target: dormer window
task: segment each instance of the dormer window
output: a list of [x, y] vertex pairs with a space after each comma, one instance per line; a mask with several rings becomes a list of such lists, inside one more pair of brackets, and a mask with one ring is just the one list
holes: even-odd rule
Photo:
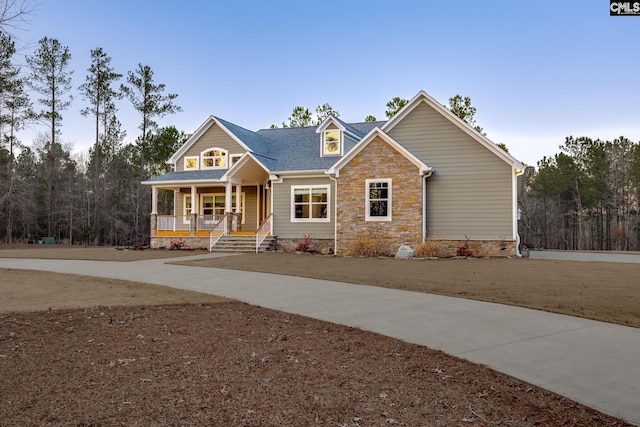
[[342, 133], [340, 130], [333, 129], [329, 130], [325, 130], [323, 133], [323, 155], [329, 156], [342, 154]]
[[214, 148], [203, 151], [201, 154], [201, 159], [202, 169], [227, 169], [228, 161], [228, 152], [221, 148]]

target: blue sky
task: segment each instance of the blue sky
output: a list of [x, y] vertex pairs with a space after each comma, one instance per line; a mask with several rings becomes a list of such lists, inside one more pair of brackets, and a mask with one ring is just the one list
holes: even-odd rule
[[[568, 135], [607, 139], [622, 135], [640, 142], [640, 90], [638, 42], [640, 38], [640, 16], [610, 17], [607, 0], [519, 1], [508, 0], [408, 1], [254, 1], [42, 0], [18, 37], [32, 46], [23, 52], [28, 54], [43, 36], [57, 39], [71, 50], [74, 88], [83, 83], [90, 63], [90, 50], [101, 46], [112, 59], [112, 64], [122, 75], [141, 64], [151, 66], [156, 83], [165, 83], [168, 92], [179, 94], [176, 102], [184, 111], [160, 120], [161, 125], [171, 125], [190, 133], [212, 114], [253, 130], [284, 122], [297, 104], [312, 109], [328, 101], [346, 121], [362, 121], [370, 114], [384, 120], [385, 103], [395, 96], [410, 98], [422, 89], [445, 105], [454, 94], [469, 96], [477, 110], [476, 121], [493, 141], [505, 143], [515, 157], [530, 165], [556, 152]], [[93, 141], [93, 122], [78, 113], [87, 104], [77, 95], [69, 110], [63, 113], [62, 136], [77, 152], [86, 151]], [[131, 142], [138, 136], [139, 115], [122, 99], [118, 114]], [[33, 136], [24, 131], [23, 143]]]

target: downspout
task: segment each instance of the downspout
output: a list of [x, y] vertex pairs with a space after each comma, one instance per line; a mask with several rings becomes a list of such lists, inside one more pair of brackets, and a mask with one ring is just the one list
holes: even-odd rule
[[334, 254], [337, 255], [337, 202], [338, 188], [338, 184], [337, 180], [334, 175], [328, 174], [329, 178], [335, 183], [334, 186], [334, 214], [333, 218], [334, 226]]
[[520, 220], [518, 210], [519, 210], [518, 205], [518, 177], [524, 174], [526, 169], [523, 167], [522, 169], [516, 168], [514, 183], [515, 188], [514, 189], [514, 199], [515, 219], [514, 223], [515, 227], [516, 247], [516, 256], [519, 258], [523, 257], [520, 251], [520, 237], [518, 231], [518, 224]]
[[269, 194], [270, 202], [269, 211], [271, 215], [274, 215], [274, 219], [272, 219], [271, 224], [271, 232], [272, 236], [276, 236], [275, 229], [275, 222], [274, 203], [275, 183], [279, 184], [283, 182], [283, 180], [280, 176], [273, 174], [269, 174], [269, 181], [266, 183], [270, 184]]
[[431, 177], [433, 173], [433, 169], [429, 169], [423, 176], [423, 197], [422, 220], [422, 242], [426, 242], [427, 230], [427, 178]]

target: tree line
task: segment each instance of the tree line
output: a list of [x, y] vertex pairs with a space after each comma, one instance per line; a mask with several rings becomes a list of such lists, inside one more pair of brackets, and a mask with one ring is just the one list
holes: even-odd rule
[[[157, 119], [181, 110], [174, 102], [177, 95], [166, 93], [165, 85], [155, 83], [151, 67], [140, 64], [124, 78], [110, 66], [111, 58], [99, 47], [90, 52], [90, 66], [87, 70], [84, 81], [78, 88], [85, 106], [80, 112], [95, 125], [94, 142], [88, 153], [73, 155], [71, 147], [62, 140], [63, 113], [75, 102], [71, 97], [73, 70], [68, 69], [71, 56], [68, 48], [55, 39], [44, 37], [33, 54], [26, 56], [27, 70], [17, 64], [15, 43], [10, 34], [0, 30], [0, 240], [7, 242], [18, 240], [34, 241], [48, 236], [60, 242], [117, 245], [143, 243], [148, 240], [149, 232], [150, 193], [139, 182], [167, 170], [166, 160], [187, 138], [174, 127], [159, 128]], [[132, 143], [125, 143], [125, 134], [118, 119], [118, 103], [122, 99], [126, 99], [140, 115], [139, 134]], [[19, 140], [17, 134], [28, 124], [40, 125], [48, 130], [38, 134], [29, 145]], [[167, 194], [162, 194], [160, 203], [169, 203]]]
[[560, 147], [560, 152], [551, 157], [545, 157], [537, 163], [537, 168], [527, 167], [524, 192], [519, 201], [521, 211], [520, 232], [523, 243], [534, 248], [582, 250], [638, 250], [640, 246], [639, 208], [640, 198], [640, 144], [622, 136], [611, 141], [581, 137], [568, 136]]

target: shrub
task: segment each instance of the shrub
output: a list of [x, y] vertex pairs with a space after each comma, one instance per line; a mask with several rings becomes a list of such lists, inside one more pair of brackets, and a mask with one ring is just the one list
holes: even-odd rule
[[181, 250], [186, 248], [187, 247], [186, 242], [182, 239], [178, 240], [172, 240], [170, 243], [169, 251], [170, 250]]
[[315, 246], [310, 234], [304, 234], [302, 239], [297, 242], [295, 248], [293, 249], [297, 252], [314, 252], [314, 246]]
[[345, 251], [343, 255], [349, 256], [372, 257], [376, 257], [386, 255], [381, 240], [369, 233], [365, 233], [365, 234], [358, 236], [349, 246]]
[[417, 247], [415, 251], [415, 256], [420, 258], [433, 257], [438, 257], [438, 258], [442, 256], [442, 251], [439, 243], [431, 240], [426, 240]]
[[465, 234], [465, 241], [462, 245], [457, 248], [456, 252], [456, 256], [465, 257], [474, 257], [474, 255], [470, 247], [469, 238]]

